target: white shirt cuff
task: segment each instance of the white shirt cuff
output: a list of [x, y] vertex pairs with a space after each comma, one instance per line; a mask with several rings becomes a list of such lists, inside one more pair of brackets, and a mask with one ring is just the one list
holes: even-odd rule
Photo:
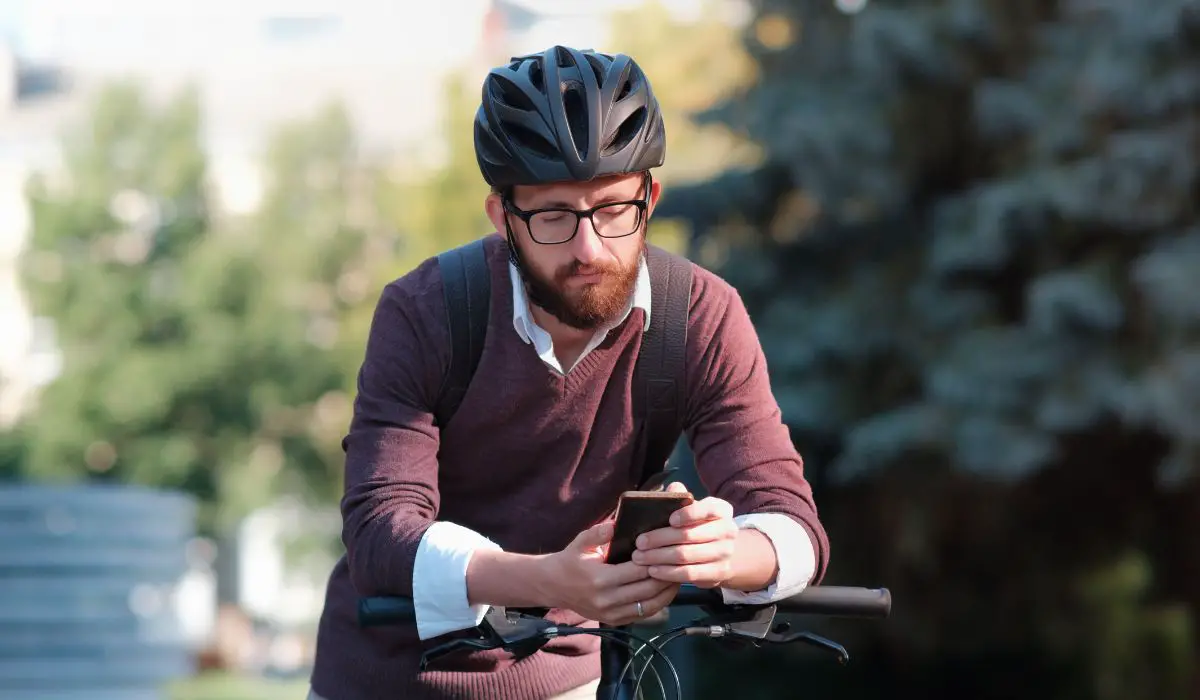
[[816, 564], [815, 548], [807, 531], [801, 524], [789, 516], [781, 513], [752, 513], [735, 517], [734, 521], [740, 528], [757, 530], [765, 535], [772, 543], [777, 559], [777, 574], [775, 579], [767, 588], [757, 591], [745, 592], [721, 588], [724, 604], [766, 604], [798, 594], [805, 589], [815, 572]]
[[439, 521], [432, 524], [423, 535], [415, 557], [413, 580], [413, 596], [418, 637], [422, 640], [455, 631], [474, 627], [481, 622], [489, 607], [485, 605], [468, 605], [466, 581], [467, 568], [474, 552], [480, 548], [501, 549], [498, 545], [474, 531], [454, 523]]

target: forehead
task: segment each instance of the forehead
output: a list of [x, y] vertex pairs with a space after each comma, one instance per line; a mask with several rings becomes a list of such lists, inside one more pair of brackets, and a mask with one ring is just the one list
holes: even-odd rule
[[513, 201], [522, 209], [530, 209], [561, 206], [566, 207], [585, 207], [609, 201], [617, 201], [634, 199], [640, 196], [644, 177], [641, 173], [600, 178], [586, 182], [567, 182], [530, 186], [524, 185], [515, 187], [513, 193]]

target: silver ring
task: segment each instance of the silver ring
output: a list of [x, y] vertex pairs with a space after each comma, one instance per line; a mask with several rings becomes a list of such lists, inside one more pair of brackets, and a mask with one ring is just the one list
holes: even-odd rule
[[635, 604], [638, 617], [644, 617], [644, 613], [642, 603], [641, 601], [637, 601]]

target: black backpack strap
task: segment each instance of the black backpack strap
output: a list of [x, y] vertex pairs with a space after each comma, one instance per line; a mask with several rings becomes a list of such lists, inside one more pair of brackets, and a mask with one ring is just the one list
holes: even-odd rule
[[435, 418], [439, 427], [445, 427], [453, 416], [465, 394], [481, 357], [488, 322], [491, 292], [490, 287], [490, 272], [487, 265], [483, 239], [479, 239], [442, 253], [437, 257], [442, 277], [445, 303], [451, 337], [451, 356], [449, 370], [444, 380], [435, 412]]
[[652, 292], [650, 323], [645, 333], [635, 367], [633, 404], [636, 418], [642, 423], [643, 468], [639, 485], [663, 470], [682, 433], [686, 396], [685, 354], [692, 283], [692, 268], [689, 260], [653, 246], [647, 246], [647, 256]]

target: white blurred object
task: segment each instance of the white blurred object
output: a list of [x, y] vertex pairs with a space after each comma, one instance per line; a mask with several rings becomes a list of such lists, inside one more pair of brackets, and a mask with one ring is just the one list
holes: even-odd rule
[[838, 9], [844, 13], [849, 14], [856, 14], [865, 8], [869, 1], [870, 0], [835, 0], [835, 4]]
[[18, 97], [19, 78], [17, 61], [14, 51], [2, 41], [0, 41], [0, 114], [5, 113], [15, 105]]
[[314, 511], [302, 505], [286, 502], [257, 510], [243, 520], [236, 533], [237, 604], [253, 616], [285, 627], [316, 622], [323, 607], [325, 587], [329, 573], [336, 559], [336, 552], [315, 550], [302, 557], [289, 558], [286, 551], [291, 543], [303, 538], [325, 538], [333, 542], [340, 526], [340, 518], [336, 510]]
[[196, 538], [188, 543], [188, 571], [181, 579], [173, 591], [172, 600], [174, 611], [179, 624], [181, 634], [190, 649], [199, 650], [209, 645], [215, 637], [218, 605], [216, 576], [212, 569], [215, 552], [215, 545], [206, 538]]

